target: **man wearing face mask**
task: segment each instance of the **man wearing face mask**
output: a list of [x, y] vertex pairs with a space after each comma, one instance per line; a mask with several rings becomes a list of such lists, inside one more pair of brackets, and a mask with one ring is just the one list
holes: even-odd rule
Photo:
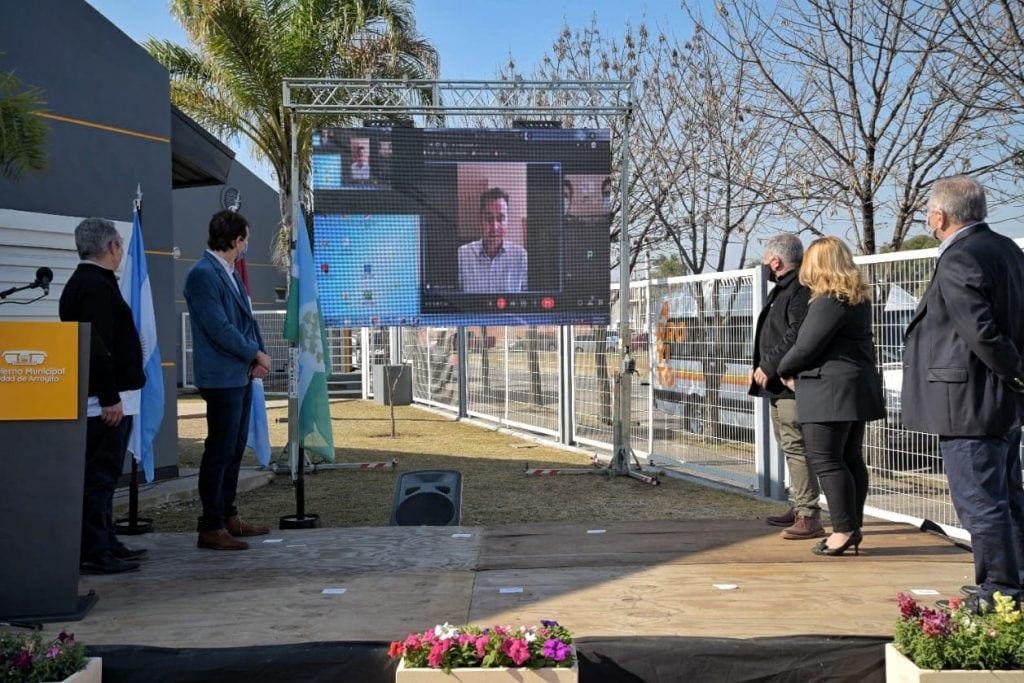
[[992, 608], [996, 591], [1020, 601], [1024, 595], [1024, 496], [1019, 449], [1024, 402], [1024, 256], [1014, 241], [991, 230], [984, 222], [987, 210], [984, 188], [972, 178], [961, 176], [935, 181], [927, 203], [926, 222], [929, 232], [941, 242], [933, 277], [907, 329], [902, 390], [903, 425], [908, 429], [937, 434], [952, 501], [962, 525], [970, 532], [978, 588], [966, 588], [968, 609], [974, 612]]
[[798, 274], [803, 257], [803, 246], [795, 234], [780, 234], [770, 239], [764, 247], [763, 265], [767, 279], [775, 283], [758, 318], [755, 334], [749, 394], [769, 399], [771, 418], [776, 439], [785, 455], [790, 475], [790, 494], [793, 500], [792, 508], [784, 514], [765, 518], [769, 525], [785, 527], [780, 535], [787, 540], [813, 539], [826, 536], [820, 517], [820, 490], [816, 476], [807, 460], [800, 426], [796, 419], [795, 393], [783, 384], [777, 372], [778, 363], [794, 344], [809, 305], [809, 289], [799, 282]]
[[193, 363], [195, 382], [205, 402], [208, 434], [201, 462], [198, 485], [203, 511], [198, 524], [198, 547], [219, 550], [244, 550], [250, 546], [236, 538], [270, 533], [268, 528], [241, 522], [235, 504], [238, 475], [247, 439], [252, 397], [251, 379], [265, 377], [272, 367], [241, 279], [235, 271], [235, 262], [246, 254], [249, 240], [249, 225], [242, 215], [228, 209], [214, 214], [209, 224], [208, 249], [190, 269], [185, 279], [184, 296], [188, 307], [193, 343]]

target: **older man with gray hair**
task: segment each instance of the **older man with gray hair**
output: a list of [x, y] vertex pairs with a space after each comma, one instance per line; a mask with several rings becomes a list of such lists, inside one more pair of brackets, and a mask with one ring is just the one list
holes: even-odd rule
[[779, 362], [794, 344], [809, 305], [809, 290], [799, 282], [798, 273], [803, 257], [803, 246], [795, 234], [779, 234], [764, 244], [763, 265], [767, 279], [775, 283], [758, 318], [755, 335], [749, 394], [769, 399], [771, 418], [776, 439], [785, 455], [790, 477], [789, 491], [793, 501], [792, 507], [785, 514], [766, 517], [769, 525], [786, 527], [781, 533], [782, 538], [789, 540], [817, 539], [826, 535], [820, 519], [820, 490], [817, 478], [807, 460], [801, 428], [796, 419], [795, 393], [783, 384], [777, 370]]
[[968, 608], [976, 613], [993, 607], [996, 592], [1020, 602], [1024, 588], [1024, 495], [1020, 457], [1021, 419], [1024, 414], [1024, 254], [1012, 240], [992, 231], [984, 221], [987, 211], [984, 188], [975, 179], [961, 176], [935, 181], [928, 201], [925, 220], [928, 231], [941, 242], [934, 274], [907, 329], [902, 390], [903, 425], [908, 429], [937, 434], [953, 503], [961, 523], [971, 535], [977, 587], [965, 587]]
[[133, 415], [138, 413], [139, 390], [145, 383], [141, 344], [130, 308], [122, 297], [115, 274], [124, 255], [123, 241], [112, 222], [89, 217], [75, 228], [75, 243], [81, 261], [63, 289], [59, 304], [60, 320], [91, 323], [86, 442], [80, 569], [83, 573], [110, 574], [136, 570], [145, 551], [127, 548], [116, 538], [112, 516], [112, 503], [116, 484], [122, 472]]

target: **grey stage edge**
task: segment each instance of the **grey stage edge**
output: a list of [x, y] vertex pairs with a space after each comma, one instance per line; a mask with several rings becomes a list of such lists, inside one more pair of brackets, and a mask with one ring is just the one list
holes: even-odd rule
[[78, 325], [78, 418], [74, 420], [0, 421], [0, 442], [3, 446], [3, 476], [0, 480], [0, 544], [4, 557], [0, 565], [0, 621], [17, 625], [80, 620], [99, 598], [92, 590], [85, 596], [78, 595], [87, 399], [89, 368], [90, 324]]

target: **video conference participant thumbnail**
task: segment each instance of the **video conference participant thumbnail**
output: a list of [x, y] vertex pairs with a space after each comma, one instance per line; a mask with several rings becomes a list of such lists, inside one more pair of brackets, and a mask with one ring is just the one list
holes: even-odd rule
[[458, 275], [460, 291], [469, 293], [524, 292], [527, 286], [527, 252], [522, 246], [505, 242], [509, 210], [509, 195], [502, 188], [492, 187], [481, 193], [479, 201], [480, 221], [480, 239], [461, 245], [458, 250]]

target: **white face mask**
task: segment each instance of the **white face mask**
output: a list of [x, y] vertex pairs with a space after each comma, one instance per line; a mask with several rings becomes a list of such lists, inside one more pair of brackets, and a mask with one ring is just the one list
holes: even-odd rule
[[928, 234], [932, 239], [939, 240], [938, 229], [932, 227], [930, 221], [930, 217], [934, 211], [929, 210], [926, 216], [926, 223], [925, 227]]

